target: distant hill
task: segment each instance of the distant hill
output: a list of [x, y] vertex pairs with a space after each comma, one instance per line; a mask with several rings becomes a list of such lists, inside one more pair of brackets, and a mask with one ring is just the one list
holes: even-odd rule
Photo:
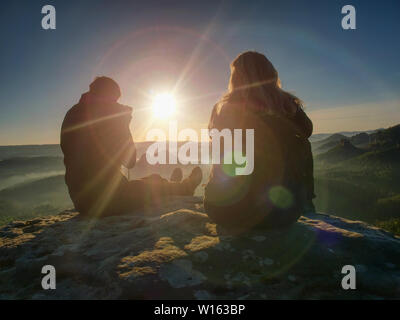
[[384, 150], [375, 150], [362, 154], [361, 156], [350, 159], [341, 165], [351, 168], [352, 170], [356, 170], [355, 169], [364, 171], [366, 174], [375, 175], [379, 173], [392, 177], [400, 175], [400, 147], [394, 147]]
[[64, 175], [56, 175], [58, 176], [53, 176], [31, 182], [23, 183], [17, 185], [0, 191], [0, 199], [4, 199], [17, 202], [21, 204], [28, 204], [44, 202], [56, 203], [59, 200], [69, 200], [67, 189], [64, 180]]
[[57, 169], [59, 170], [64, 168], [63, 159], [62, 157], [46, 156], [38, 156], [34, 157], [19, 157], [9, 158], [4, 160], [0, 160], [0, 177], [18, 174], [23, 174], [27, 172], [36, 172], [47, 171], [51, 169]]
[[[339, 143], [321, 154], [314, 152], [315, 182], [315, 192], [317, 196], [314, 202], [318, 210], [333, 213], [346, 211], [351, 213], [347, 218], [359, 219], [371, 222], [399, 233], [400, 227], [400, 125], [370, 133], [361, 133], [348, 138], [347, 143]], [[334, 138], [325, 143], [334, 144]]]
[[328, 137], [333, 134], [319, 133], [321, 134], [312, 134], [309, 139], [311, 143], [312, 142], [316, 142], [324, 139]]
[[354, 132], [350, 137], [349, 132], [339, 133], [333, 134], [325, 138], [315, 141], [311, 141], [312, 149], [314, 154], [317, 155], [325, 152], [337, 146], [340, 141], [344, 139], [348, 139], [354, 146], [365, 149], [372, 148], [376, 148], [389, 147], [400, 143], [400, 124], [392, 127], [385, 129], [372, 130], [358, 133]]
[[62, 152], [59, 144], [52, 144], [50, 145], [26, 145], [4, 146], [0, 146], [0, 160], [18, 157], [36, 157], [38, 156], [43, 157], [47, 156], [54, 157], [58, 157], [62, 156]]
[[[344, 131], [338, 132], [335, 134], [340, 134], [349, 138], [359, 134], [362, 133], [370, 134], [380, 130], [385, 130], [382, 128], [378, 129], [362, 131]], [[320, 141], [329, 137], [333, 134], [331, 133], [316, 133], [318, 134], [314, 134], [310, 137], [310, 141], [312, 142], [315, 142]]]
[[36, 156], [34, 157], [18, 157], [6, 159], [0, 161], [0, 190], [4, 189], [23, 182], [27, 182], [47, 177], [64, 173], [65, 170], [62, 157], [44, 156]]
[[329, 163], [331, 164], [335, 163], [356, 157], [366, 152], [366, 151], [356, 147], [347, 139], [343, 139], [340, 143], [325, 153], [320, 154], [315, 157], [315, 160], [319, 162]]
[[358, 131], [345, 131], [337, 132], [344, 135], [348, 137], [352, 137], [353, 136], [361, 133], [365, 133], [370, 134], [375, 132], [379, 130], [384, 130], [384, 128], [381, 128], [377, 129], [370, 130]]
[[400, 124], [383, 130], [380, 130], [372, 134], [370, 134], [371, 146], [375, 148], [380, 148], [378, 149], [386, 148], [394, 146], [399, 146], [400, 144]]
[[320, 153], [327, 151], [332, 148], [336, 146], [341, 140], [346, 139], [346, 136], [345, 136], [341, 134], [333, 134], [326, 138], [316, 142], [312, 143], [312, 146], [313, 152], [317, 154]]
[[400, 193], [400, 148], [396, 146], [389, 148], [380, 150], [376, 149], [365, 150], [357, 148], [351, 145], [338, 146], [325, 153], [314, 157], [315, 161], [316, 175], [326, 177], [337, 179], [364, 186], [368, 185], [378, 193], [382, 195], [388, 196], [395, 193]]
[[349, 141], [354, 145], [363, 148], [367, 148], [369, 145], [371, 140], [370, 135], [364, 132], [355, 135], [349, 138]]

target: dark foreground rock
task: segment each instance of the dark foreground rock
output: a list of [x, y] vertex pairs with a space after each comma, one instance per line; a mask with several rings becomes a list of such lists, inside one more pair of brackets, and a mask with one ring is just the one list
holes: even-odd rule
[[[303, 217], [289, 229], [277, 231], [254, 231], [233, 237], [218, 229], [202, 211], [200, 198], [182, 197], [170, 201], [160, 210], [133, 215], [106, 218], [95, 221], [82, 220], [76, 212], [68, 211], [55, 216], [40, 218], [28, 221], [16, 221], [0, 229], [0, 298], [5, 299], [232, 299], [366, 299], [400, 298], [400, 240], [389, 233], [361, 222], [320, 214], [311, 214]], [[57, 290], [43, 290], [41, 286], [42, 277], [41, 270], [44, 265], [53, 265], [57, 272]], [[355, 265], [357, 290], [343, 290], [341, 286], [342, 277], [341, 270], [344, 265]]]

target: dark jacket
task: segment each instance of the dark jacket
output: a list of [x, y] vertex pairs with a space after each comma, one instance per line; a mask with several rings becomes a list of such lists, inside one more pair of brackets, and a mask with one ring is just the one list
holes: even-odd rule
[[[256, 225], [266, 221], [271, 226], [280, 226], [289, 224], [297, 219], [306, 203], [313, 198], [313, 167], [311, 150], [308, 138], [312, 133], [312, 123], [299, 105], [297, 111], [292, 117], [266, 114], [256, 108], [249, 107], [244, 110], [243, 105], [230, 103], [214, 107], [208, 129], [254, 129], [255, 136], [254, 155], [254, 172], [248, 176], [232, 176], [233, 169], [227, 170], [228, 166], [215, 164], [212, 168], [210, 178], [205, 190], [204, 204], [207, 214], [216, 222], [223, 225]], [[243, 146], [241, 150], [245, 150], [245, 136], [243, 133]], [[224, 146], [221, 142], [221, 154]]]
[[61, 132], [61, 147], [64, 154], [64, 161], [66, 169], [65, 180], [75, 206], [79, 207], [80, 203], [88, 202], [88, 198], [95, 197], [115, 178], [122, 178], [120, 171], [121, 164], [130, 168], [135, 165], [136, 157], [136, 151], [129, 128], [132, 109], [119, 103], [98, 98], [89, 93], [84, 93], [78, 104], [74, 105], [67, 113], [63, 122]]

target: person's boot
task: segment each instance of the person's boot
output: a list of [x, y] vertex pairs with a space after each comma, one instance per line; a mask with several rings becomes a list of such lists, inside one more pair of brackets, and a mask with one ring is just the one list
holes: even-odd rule
[[182, 181], [181, 186], [182, 184], [183, 191], [182, 189], [184, 195], [188, 195], [193, 196], [195, 190], [202, 180], [202, 171], [200, 167], [195, 167], [192, 171], [188, 178]]
[[181, 182], [183, 177], [183, 173], [181, 168], [178, 167], [174, 169], [170, 177], [170, 181], [173, 182]]

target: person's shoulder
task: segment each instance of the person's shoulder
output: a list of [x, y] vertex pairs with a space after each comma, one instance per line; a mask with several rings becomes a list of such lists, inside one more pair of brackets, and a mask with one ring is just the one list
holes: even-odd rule
[[132, 111], [132, 107], [118, 103], [115, 103], [116, 106], [122, 110], [128, 111]]
[[91, 105], [90, 109], [90, 113], [94, 115], [100, 116], [113, 116], [109, 119], [111, 120], [116, 119], [127, 118], [131, 118], [132, 110], [132, 108], [128, 106], [115, 102], [106, 102], [108, 103], [101, 102], [103, 103], [98, 103], [94, 105]]
[[129, 116], [132, 112], [133, 108], [129, 106], [118, 103], [115, 103], [115, 107], [118, 111], [119, 112], [126, 114], [129, 114]]
[[216, 112], [217, 115], [222, 116], [227, 116], [239, 113], [243, 108], [243, 104], [239, 101], [231, 100], [225, 100], [227, 101], [222, 101], [216, 104], [214, 108]]
[[74, 105], [66, 112], [64, 119], [68, 119], [73, 117], [80, 112], [79, 105], [79, 103]]
[[66, 112], [61, 127], [61, 132], [63, 137], [63, 134], [70, 130], [70, 128], [75, 126], [75, 125], [81, 121], [82, 115], [81, 109], [79, 107], [79, 103], [74, 105]]

